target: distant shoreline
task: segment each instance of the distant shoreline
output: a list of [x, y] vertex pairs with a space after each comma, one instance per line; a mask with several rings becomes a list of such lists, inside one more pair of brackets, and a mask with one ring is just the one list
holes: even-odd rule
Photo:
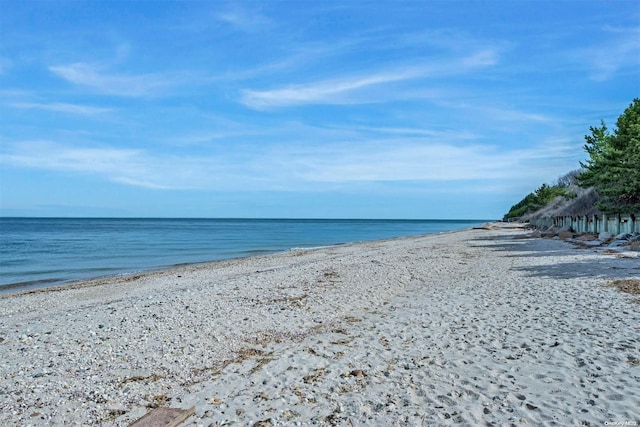
[[427, 234], [476, 224], [480, 222], [461, 220], [400, 220], [228, 219], [172, 219], [24, 218], [1, 218], [0, 223], [5, 239], [0, 240], [0, 263], [4, 266], [0, 275], [0, 294], [60, 285], [67, 286], [79, 281], [162, 270], [184, 265], [197, 264], [305, 249], [403, 236]]
[[[283, 255], [293, 252], [305, 252], [316, 251], [347, 246], [388, 242], [398, 240], [427, 237], [433, 235], [468, 232], [473, 228], [468, 228], [421, 235], [413, 235], [359, 242], [340, 243], [333, 245], [305, 248], [297, 248], [257, 255], [250, 255], [232, 258], [189, 263], [189, 262], [159, 267], [150, 269], [97, 276], [63, 282], [54, 279], [42, 282], [53, 284], [40, 286], [36, 283], [29, 283], [25, 284], [19, 283], [4, 285], [0, 286], [0, 298], [10, 297], [14, 295], [48, 292], [53, 292], [97, 286], [104, 286], [111, 282], [128, 282], [144, 278], [152, 277], [158, 274], [175, 274], [202, 268], [207, 269], [231, 262], [239, 262], [250, 259]], [[520, 227], [504, 227], [514, 229]]]

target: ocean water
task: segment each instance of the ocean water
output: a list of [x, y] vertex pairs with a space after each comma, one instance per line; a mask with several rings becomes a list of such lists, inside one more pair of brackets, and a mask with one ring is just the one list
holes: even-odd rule
[[194, 263], [259, 255], [299, 249], [358, 242], [413, 235], [429, 234], [467, 228], [480, 224], [483, 220], [356, 220], [270, 219], [144, 219], [62, 218], [5, 218], [0, 218], [0, 292], [13, 291], [19, 288], [31, 288], [57, 285], [76, 280], [156, 269], [187, 263]]

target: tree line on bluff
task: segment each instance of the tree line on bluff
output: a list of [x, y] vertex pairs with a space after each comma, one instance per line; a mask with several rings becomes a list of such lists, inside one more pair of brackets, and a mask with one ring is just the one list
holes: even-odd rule
[[611, 133], [603, 120], [599, 127], [590, 126], [590, 134], [586, 135], [584, 148], [589, 158], [584, 162], [580, 162], [581, 168], [570, 172], [561, 178], [553, 185], [544, 184], [512, 207], [503, 219], [507, 220], [514, 218], [526, 219], [534, 217], [570, 215], [587, 215], [603, 213], [611, 214], [640, 212], [640, 98], [635, 98], [629, 106], [617, 119], [616, 127]]

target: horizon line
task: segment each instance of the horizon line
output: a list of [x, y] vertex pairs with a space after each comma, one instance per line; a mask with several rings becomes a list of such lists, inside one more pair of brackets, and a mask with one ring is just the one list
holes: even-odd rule
[[0, 215], [0, 219], [106, 219], [128, 219], [151, 220], [307, 220], [312, 221], [317, 220], [338, 221], [342, 220], [347, 221], [355, 221], [359, 220], [364, 221], [499, 221], [499, 219], [461, 218], [365, 218], [327, 217], [168, 217], [124, 216], [16, 216]]

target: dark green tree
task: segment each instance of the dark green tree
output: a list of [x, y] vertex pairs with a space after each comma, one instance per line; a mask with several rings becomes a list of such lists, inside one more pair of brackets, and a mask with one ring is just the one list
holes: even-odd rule
[[569, 199], [574, 197], [575, 195], [566, 188], [559, 185], [550, 186], [546, 184], [542, 184], [538, 189], [528, 195], [510, 209], [508, 213], [505, 215], [505, 219], [514, 218], [518, 218], [522, 216], [536, 211], [546, 206], [559, 196]]
[[619, 153], [617, 159], [619, 162], [617, 166], [619, 173], [619, 180], [618, 191], [612, 195], [616, 203], [621, 207], [623, 212], [640, 212], [640, 99], [636, 98], [632, 103], [618, 119], [616, 124], [617, 128], [614, 133], [612, 140], [612, 149]]
[[585, 187], [597, 186], [598, 178], [603, 172], [604, 168], [604, 155], [610, 150], [611, 142], [611, 135], [603, 120], [600, 127], [590, 127], [591, 135], [585, 135], [586, 144], [582, 147], [590, 157], [586, 162], [579, 162], [584, 171], [578, 175], [577, 180], [580, 186]]
[[640, 211], [640, 99], [636, 98], [617, 120], [617, 127], [613, 134], [609, 133], [603, 121], [598, 128], [590, 127], [591, 135], [585, 136], [586, 143], [584, 147], [589, 156], [588, 160], [580, 165], [585, 169], [578, 177], [579, 184], [584, 187], [594, 186], [601, 198], [597, 208], [608, 213], [627, 213]]

